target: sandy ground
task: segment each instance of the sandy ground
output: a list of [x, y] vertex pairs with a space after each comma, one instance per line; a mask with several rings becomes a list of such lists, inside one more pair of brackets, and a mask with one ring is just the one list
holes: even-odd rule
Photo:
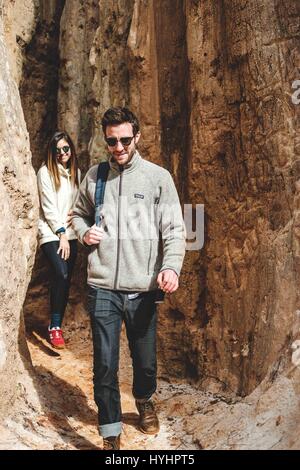
[[[82, 322], [67, 321], [64, 332], [67, 347], [63, 350], [54, 350], [47, 341], [46, 324], [37, 319], [32, 319], [27, 322], [27, 340], [36, 377], [35, 382], [42, 408], [37, 417], [26, 413], [6, 422], [5, 431], [2, 427], [0, 448], [76, 449], [85, 449], [96, 450], [102, 448], [102, 439], [99, 435], [97, 427], [97, 411], [93, 398], [92, 369], [92, 344], [90, 328], [82, 313]], [[160, 417], [161, 429], [158, 435], [154, 436], [145, 435], [138, 430], [138, 414], [131, 394], [132, 368], [124, 334], [122, 334], [120, 372], [123, 418], [123, 428], [121, 446], [123, 450], [144, 449], [199, 449], [197, 443], [193, 443], [193, 439], [185, 433], [181, 415], [176, 410], [176, 398], [171, 416], [166, 415], [166, 403], [173, 403], [175, 397], [182, 394], [192, 394], [196, 392], [190, 385], [170, 384], [164, 381], [160, 382], [159, 390], [155, 396]]]
[[[245, 399], [231, 399], [210, 391], [200, 391], [191, 385], [182, 382], [161, 380], [155, 397], [162, 430], [155, 436], [148, 436], [138, 430], [138, 414], [131, 394], [132, 372], [131, 362], [123, 333], [122, 338], [120, 369], [120, 381], [122, 398], [123, 426], [121, 450], [141, 450], [260, 449], [300, 449], [300, 408], [299, 404], [300, 388], [300, 371], [295, 371], [293, 381], [285, 375], [277, 378], [274, 382], [263, 385]], [[47, 341], [47, 327], [46, 322], [36, 318], [27, 321], [27, 339], [33, 365], [34, 386], [38, 396], [38, 404], [34, 404], [28, 397], [28, 392], [24, 391], [24, 403], [11, 418], [5, 420], [0, 426], [0, 449], [37, 449], [102, 450], [102, 440], [97, 431], [97, 411], [93, 399], [92, 370], [92, 347], [91, 334], [87, 317], [83, 310], [76, 317], [76, 321], [70, 317], [64, 326], [67, 346], [65, 350], [54, 350]]]

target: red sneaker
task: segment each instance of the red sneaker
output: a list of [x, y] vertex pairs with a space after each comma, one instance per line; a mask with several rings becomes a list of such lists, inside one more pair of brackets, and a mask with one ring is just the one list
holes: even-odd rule
[[52, 328], [48, 327], [49, 337], [50, 342], [53, 347], [56, 348], [61, 349], [65, 348], [65, 342], [63, 337], [62, 330], [58, 327], [54, 327]]

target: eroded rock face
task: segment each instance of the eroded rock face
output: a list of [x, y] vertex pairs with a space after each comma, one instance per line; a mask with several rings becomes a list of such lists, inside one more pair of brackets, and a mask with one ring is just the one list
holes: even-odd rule
[[24, 332], [22, 318], [22, 308], [31, 274], [36, 244], [36, 226], [38, 206], [35, 176], [31, 164], [31, 155], [29, 147], [29, 139], [24, 119], [18, 89], [13, 75], [17, 76], [16, 69], [12, 71], [10, 65], [14, 60], [14, 55], [7, 46], [4, 34], [2, 19], [0, 17], [0, 176], [0, 208], [2, 219], [0, 230], [0, 262], [1, 266], [0, 287], [1, 302], [0, 311], [0, 371], [1, 375], [0, 390], [0, 416], [6, 415], [10, 413], [15, 402], [22, 392], [22, 382], [28, 378], [21, 357], [26, 355], [26, 349], [24, 345]]
[[89, 168], [89, 156], [88, 149], [89, 143], [93, 130], [93, 116], [94, 102], [95, 98], [92, 92], [93, 71], [89, 59], [99, 21], [99, 10], [98, 1], [94, 0], [85, 1], [81, 0], [71, 0], [66, 3], [62, 15], [60, 23], [60, 35], [59, 46], [60, 70], [58, 104], [58, 128], [65, 129], [70, 133], [76, 147], [81, 169], [85, 171]]
[[59, 55], [58, 51], [59, 35], [60, 30], [59, 25], [61, 15], [64, 4], [64, 1], [52, 0], [38, 0], [35, 6], [35, 23], [30, 40], [25, 37], [22, 49], [23, 55], [23, 66], [22, 77], [20, 85], [20, 93], [26, 122], [30, 138], [33, 165], [36, 171], [38, 170], [44, 160], [48, 141], [52, 134], [56, 131], [58, 123], [57, 112], [58, 79], [59, 75]]
[[[72, 134], [79, 150], [81, 165], [85, 169], [104, 155], [105, 151], [99, 124], [103, 112], [109, 105], [128, 105], [140, 116], [143, 134], [140, 149], [144, 157], [163, 165], [173, 174], [183, 203], [205, 204], [205, 244], [203, 250], [187, 252], [179, 290], [161, 310], [159, 352], [162, 371], [181, 377], [191, 377], [204, 386], [214, 383], [219, 390], [246, 395], [270, 372], [274, 375], [279, 366], [290, 360], [290, 346], [297, 333], [295, 313], [299, 306], [297, 288], [299, 284], [298, 201], [299, 108], [291, 102], [291, 84], [296, 79], [299, 60], [299, 4], [290, 0], [282, 2], [265, 0], [210, 2], [172, 0], [92, 1], [69, 0], [65, 6], [60, 23], [60, 65], [57, 116], [53, 105], [52, 116]], [[33, 139], [40, 126], [36, 126], [30, 132]]]
[[22, 77], [23, 61], [23, 49], [26, 44], [31, 41], [33, 32], [36, 26], [37, 18], [36, 9], [38, 5], [37, 0], [8, 0], [0, 4], [0, 14], [3, 20], [3, 33], [6, 47], [9, 51], [8, 60], [10, 67], [10, 74], [18, 85]]
[[[298, 180], [299, 110], [291, 101], [291, 84], [296, 77], [300, 51], [299, 32], [300, 5], [290, 1], [276, 2], [257, 1], [247, 2], [188, 2], [186, 11], [191, 103], [190, 127], [191, 143], [188, 173], [188, 189], [191, 201], [204, 201], [206, 212], [206, 240], [200, 263], [200, 269], [205, 282], [200, 287], [198, 302], [182, 310], [191, 325], [187, 332], [188, 350], [192, 349], [198, 362], [200, 375], [215, 377], [240, 393], [248, 393], [262, 380], [270, 367], [277, 361], [290, 361], [289, 347], [299, 305], [298, 294], [299, 272], [293, 227], [298, 210], [298, 198], [296, 184]], [[198, 322], [199, 331], [193, 331]]]

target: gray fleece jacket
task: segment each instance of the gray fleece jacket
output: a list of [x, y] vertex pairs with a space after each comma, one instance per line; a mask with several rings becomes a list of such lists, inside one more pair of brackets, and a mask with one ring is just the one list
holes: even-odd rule
[[[102, 225], [105, 235], [99, 244], [91, 247], [88, 259], [88, 284], [94, 287], [135, 292], [152, 290], [157, 288], [157, 277], [160, 271], [167, 269], [173, 269], [179, 276], [185, 253], [185, 230], [178, 195], [172, 177], [168, 171], [157, 165], [142, 159], [140, 154], [136, 151], [129, 163], [121, 167], [110, 158], [110, 169], [105, 190], [104, 203], [101, 209]], [[87, 173], [81, 184], [79, 194], [73, 215], [72, 225], [81, 243], [85, 234], [94, 223], [95, 217], [95, 191], [98, 165], [94, 165]]]

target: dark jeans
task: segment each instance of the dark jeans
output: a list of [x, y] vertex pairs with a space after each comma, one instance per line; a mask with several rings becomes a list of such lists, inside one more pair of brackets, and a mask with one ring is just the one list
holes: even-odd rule
[[99, 410], [99, 417], [100, 433], [105, 437], [112, 435], [118, 435], [121, 431], [121, 412], [120, 395], [118, 379], [120, 336], [122, 323], [124, 319], [133, 366], [133, 396], [138, 399], [149, 399], [156, 389], [156, 374], [157, 370], [156, 355], [156, 315], [155, 292], [141, 293], [136, 299], [128, 299], [128, 293], [120, 291], [105, 290], [100, 288], [96, 289], [89, 287], [88, 298], [88, 309], [90, 316], [93, 336], [94, 358], [94, 398]]
[[61, 258], [61, 254], [56, 254], [59, 247], [59, 242], [57, 241], [48, 242], [41, 245], [42, 250], [49, 262], [51, 270], [50, 289], [50, 299], [51, 327], [57, 326], [61, 326], [69, 295], [69, 290], [74, 266], [77, 254], [77, 240], [69, 240], [70, 248], [70, 256], [67, 261]]

